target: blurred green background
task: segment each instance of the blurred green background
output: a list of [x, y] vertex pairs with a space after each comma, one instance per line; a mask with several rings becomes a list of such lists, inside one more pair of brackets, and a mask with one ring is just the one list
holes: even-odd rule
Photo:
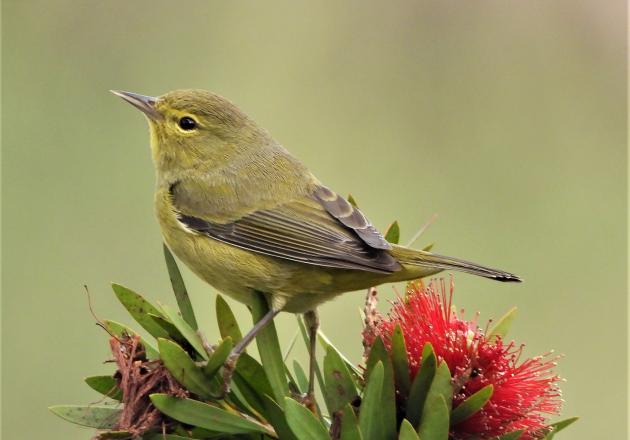
[[[230, 98], [264, 126], [332, 188], [343, 194], [352, 192], [363, 209], [381, 230], [398, 218], [406, 241], [434, 212], [440, 215], [420, 243], [436, 242], [439, 251], [512, 270], [527, 279], [523, 285], [504, 285], [457, 274], [455, 302], [472, 314], [479, 309], [482, 319], [496, 318], [513, 305], [520, 309], [512, 334], [532, 356], [553, 349], [566, 355], [557, 368], [564, 379], [565, 414], [583, 417], [562, 439], [622, 439], [626, 429], [626, 267], [626, 14], [624, 1], [573, 0], [510, 2], [504, 0], [456, 1], [331, 1], [218, 2], [7, 0], [2, 2], [3, 126], [2, 434], [8, 439], [89, 439], [93, 432], [57, 420], [45, 407], [59, 403], [91, 403], [100, 398], [80, 381], [86, 375], [110, 372], [107, 335], [94, 324], [82, 285], [89, 285], [97, 316], [132, 323], [109, 290], [110, 281], [122, 282], [156, 300], [173, 303], [162, 259], [161, 241], [152, 206], [153, 177], [146, 124], [139, 113], [106, 91], [113, 88], [157, 95], [176, 88], [204, 87]], [[363, 293], [347, 294], [322, 308], [322, 328], [357, 362], [361, 354], [359, 309]], [[215, 291], [184, 272], [204, 329], [211, 341], [219, 335], [213, 320]], [[288, 342], [295, 330], [295, 318], [286, 314], [277, 320], [282, 339]], [[250, 323], [245, 307], [234, 304], [245, 327]], [[384, 303], [394, 295], [390, 286], [379, 289]]]

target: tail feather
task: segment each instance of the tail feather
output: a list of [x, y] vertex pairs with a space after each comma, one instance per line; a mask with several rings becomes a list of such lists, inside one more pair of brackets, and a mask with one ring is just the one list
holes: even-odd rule
[[434, 254], [429, 252], [411, 249], [399, 246], [395, 246], [390, 253], [403, 265], [417, 266], [425, 268], [431, 268], [443, 270], [455, 270], [504, 282], [522, 282], [522, 279], [516, 275], [505, 271], [491, 268], [475, 263], [451, 257]]

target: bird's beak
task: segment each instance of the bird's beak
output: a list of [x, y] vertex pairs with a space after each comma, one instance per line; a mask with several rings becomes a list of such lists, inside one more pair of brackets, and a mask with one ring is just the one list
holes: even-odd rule
[[153, 120], [157, 120], [163, 117], [161, 113], [157, 110], [155, 105], [157, 101], [157, 98], [149, 96], [142, 95], [130, 92], [123, 91], [109, 90], [114, 94], [120, 97], [129, 103], [143, 112], [148, 117]]

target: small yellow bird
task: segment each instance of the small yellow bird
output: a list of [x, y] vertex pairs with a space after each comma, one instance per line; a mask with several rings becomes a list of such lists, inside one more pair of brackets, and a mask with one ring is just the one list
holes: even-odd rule
[[385, 283], [417, 279], [445, 270], [457, 270], [501, 281], [522, 281], [516, 275], [462, 260], [390, 244], [358, 209], [320, 182], [307, 168], [231, 102], [215, 94], [202, 90], [177, 90], [156, 98], [123, 91], [111, 91], [145, 113], [149, 123], [152, 155], [157, 174], [155, 201], [156, 212], [166, 244], [193, 272], [220, 291], [243, 303], [250, 304], [256, 292], [264, 293], [271, 309], [234, 348], [226, 363], [224, 374], [227, 390], [238, 356], [262, 328], [281, 311], [304, 314], [311, 338], [310, 384], [307, 399], [312, 397], [315, 345], [318, 322], [316, 310], [319, 305], [342, 293]]

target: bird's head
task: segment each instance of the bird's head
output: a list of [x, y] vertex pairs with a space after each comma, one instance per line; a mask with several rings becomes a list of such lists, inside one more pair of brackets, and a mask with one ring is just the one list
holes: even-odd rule
[[266, 133], [233, 104], [224, 98], [204, 90], [176, 90], [158, 97], [145, 96], [129, 92], [117, 91], [112, 92], [143, 112], [149, 121], [151, 136], [151, 146], [154, 162], [159, 173], [190, 171], [196, 169], [206, 170], [223, 165], [239, 153], [258, 144], [261, 137], [267, 137]]

